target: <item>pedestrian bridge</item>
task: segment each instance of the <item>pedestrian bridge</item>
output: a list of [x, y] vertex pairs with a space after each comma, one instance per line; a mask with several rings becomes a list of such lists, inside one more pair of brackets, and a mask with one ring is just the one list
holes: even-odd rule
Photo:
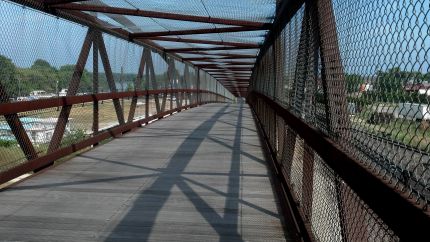
[[283, 241], [291, 237], [284, 231], [282, 223], [284, 221], [274, 189], [271, 174], [251, 111], [247, 104], [210, 104], [179, 113], [128, 133], [108, 143], [76, 156], [65, 163], [51, 168], [2, 192], [0, 198], [0, 229], [1, 239], [8, 241], [34, 240], [43, 241], [241, 241], [264, 240]]
[[326, 242], [373, 241], [429, 241], [430, 215], [430, 34], [428, 0], [403, 1], [333, 0], [0, 0], [0, 241], [319, 241]]

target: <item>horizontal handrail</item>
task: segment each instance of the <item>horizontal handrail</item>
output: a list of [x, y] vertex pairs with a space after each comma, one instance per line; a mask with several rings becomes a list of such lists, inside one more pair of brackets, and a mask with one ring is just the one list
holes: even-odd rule
[[101, 131], [89, 138], [68, 146], [56, 150], [43, 156], [27, 161], [24, 163], [0, 173], [0, 184], [4, 183], [29, 172], [36, 170], [49, 164], [53, 161], [62, 158], [75, 152], [98, 143], [109, 138], [114, 138], [120, 135], [149, 122], [162, 118], [167, 115], [169, 115], [182, 110], [192, 108], [201, 105], [215, 102], [212, 101], [208, 102], [202, 102], [195, 104], [188, 105], [176, 108], [150, 116], [149, 117], [130, 122]]
[[131, 91], [123, 92], [101, 93], [84, 95], [74, 96], [56, 97], [50, 98], [16, 102], [4, 103], [0, 103], [0, 115], [5, 115], [37, 110], [42, 109], [65, 106], [83, 103], [88, 102], [101, 101], [105, 100], [132, 97], [140, 97], [148, 95], [154, 95], [176, 93], [207, 93], [214, 94], [220, 97], [227, 98], [215, 92], [205, 90], [189, 89], [159, 89], [157, 90]]
[[248, 100], [252, 108], [255, 110], [256, 100], [260, 100], [267, 104], [277, 116], [281, 117], [289, 127], [301, 137], [324, 161], [378, 216], [403, 240], [417, 241], [428, 236], [428, 228], [430, 228], [430, 213], [426, 209], [424, 204], [418, 204], [410, 194], [402, 193], [391, 184], [386, 181], [382, 176], [376, 174], [362, 164], [364, 163], [353, 157], [347, 153], [337, 144], [331, 139], [293, 114], [286, 108], [269, 97], [258, 92], [253, 91], [248, 95]]

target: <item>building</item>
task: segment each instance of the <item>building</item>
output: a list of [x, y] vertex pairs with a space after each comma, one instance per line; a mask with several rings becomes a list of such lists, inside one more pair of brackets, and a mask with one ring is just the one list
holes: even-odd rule
[[[20, 119], [27, 134], [31, 141], [35, 144], [48, 143], [52, 138], [54, 131], [58, 118], [41, 118], [25, 117], [20, 118]], [[0, 140], [8, 140], [6, 141], [16, 140], [9, 125], [3, 120], [0, 124]], [[68, 121], [66, 128], [66, 132], [70, 132], [70, 126]]]
[[55, 96], [55, 95], [45, 92], [47, 91], [41, 90], [35, 90], [31, 92], [30, 93], [30, 98], [34, 99], [38, 99], [51, 98]]
[[404, 90], [408, 92], [417, 92], [422, 95], [425, 95], [430, 96], [430, 84], [428, 83], [412, 83], [408, 82], [404, 87]]

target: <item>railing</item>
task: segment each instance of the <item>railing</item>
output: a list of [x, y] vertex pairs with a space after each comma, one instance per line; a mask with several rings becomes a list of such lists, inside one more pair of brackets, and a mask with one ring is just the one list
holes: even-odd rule
[[[0, 184], [26, 173], [43, 169], [62, 157], [122, 134], [151, 121], [190, 108], [207, 103], [231, 101], [234, 97], [224, 86], [206, 72], [174, 56], [145, 45], [145, 41], [130, 42], [126, 36], [115, 34], [108, 22], [99, 22], [91, 24], [83, 18], [79, 19], [67, 17], [66, 14], [57, 13], [59, 17], [53, 16], [37, 10], [46, 10], [41, 1], [12, 1], [0, 0], [2, 42], [0, 46]], [[24, 7], [13, 2], [22, 3], [30, 7]]]
[[386, 177], [376, 174], [368, 167], [358, 160], [347, 153], [334, 141], [293, 114], [280, 104], [262, 94], [254, 92], [249, 95], [248, 99], [264, 132], [276, 169], [276, 174], [281, 180], [283, 187], [290, 197], [290, 201], [296, 210], [301, 232], [308, 235], [309, 240], [318, 240], [377, 241], [381, 240], [394, 241], [399, 239], [417, 241], [427, 236], [427, 229], [430, 224], [430, 212], [425, 209], [425, 205], [416, 203], [416, 198], [405, 192], [398, 192], [396, 186], [388, 181]]
[[373, 1], [317, 0], [313, 1], [281, 1], [273, 28], [260, 53], [253, 74], [248, 99], [264, 131], [274, 162], [277, 174], [283, 182], [283, 188], [297, 219], [298, 228], [304, 239], [322, 241], [421, 241], [428, 237], [430, 193], [430, 142], [429, 117], [430, 111], [428, 61], [429, 46], [428, 24], [425, 17], [430, 11], [426, 1]]
[[[154, 90], [130, 92], [105, 93], [88, 95], [64, 97], [12, 103], [6, 103], [0, 104], [0, 115], [7, 117], [17, 117], [19, 113], [26, 113], [48, 109], [57, 108], [65, 109], [74, 105], [87, 104], [92, 108], [93, 102], [110, 101], [127, 98], [134, 100], [142, 99], [146, 101], [143, 108], [143, 118], [134, 116], [137, 110], [136, 105], [131, 105], [129, 112], [129, 120], [121, 124], [108, 128], [96, 131], [90, 135], [83, 134], [83, 136], [66, 144], [62, 144], [59, 148], [45, 154], [40, 155], [28, 152], [34, 149], [32, 142], [27, 143], [23, 142], [23, 137], [26, 133], [25, 128], [21, 129], [19, 125], [11, 126], [20, 138], [17, 139], [22, 149], [30, 159], [17, 164], [13, 162], [5, 169], [0, 173], [0, 184], [4, 183], [21, 175], [51, 165], [54, 161], [90, 146], [95, 145], [104, 140], [122, 135], [122, 134], [155, 120], [185, 109], [192, 108], [203, 104], [215, 102], [224, 102], [228, 101], [224, 96], [208, 91], [201, 91], [190, 89], [167, 89], [165, 90]], [[156, 96], [170, 94], [178, 98], [178, 105], [168, 110], [160, 111], [153, 115], [147, 115], [150, 111], [150, 102]], [[65, 133], [64, 132], [57, 137], [51, 137], [51, 144], [57, 140], [64, 139]], [[92, 115], [93, 122], [99, 118], [98, 113], [93, 108], [94, 115]], [[54, 124], [58, 127], [61, 122], [61, 119]], [[189, 100], [181, 97], [195, 97]], [[103, 105], [111, 105], [107, 103]], [[152, 112], [157, 110], [151, 110]]]

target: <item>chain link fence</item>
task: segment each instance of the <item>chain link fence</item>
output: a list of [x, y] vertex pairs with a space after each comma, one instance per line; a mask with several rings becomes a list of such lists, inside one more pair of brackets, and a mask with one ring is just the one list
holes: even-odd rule
[[[54, 162], [45, 157], [56, 153], [63, 157], [67, 149], [73, 146], [74, 152], [78, 144], [96, 143], [90, 139], [107, 139], [105, 130], [127, 130], [132, 123], [144, 124], [148, 122], [138, 123], [142, 120], [159, 115], [163, 116], [199, 103], [221, 101], [226, 101], [233, 98], [232, 94], [213, 78], [187, 63], [181, 62], [173, 57], [119, 38], [88, 27], [4, 0], [0, 0], [0, 87], [0, 175], [2, 183], [21, 174], [20, 167], [27, 171], [41, 165], [31, 165]], [[205, 78], [200, 81], [198, 73]], [[108, 21], [114, 23], [114, 19]]]
[[[255, 67], [251, 83], [251, 93], [256, 92], [269, 97], [306, 123], [331, 139], [349, 155], [380, 177], [406, 197], [413, 198], [414, 203], [426, 212], [430, 199], [430, 130], [430, 41], [428, 17], [430, 12], [430, 1], [357, 1], [320, 0], [305, 2], [291, 18], [277, 37], [260, 57]], [[396, 234], [327, 163], [281, 117], [277, 117], [273, 108], [257, 100], [253, 105], [281, 165], [285, 176], [306, 223], [310, 223], [310, 231], [317, 241], [399, 241]]]

